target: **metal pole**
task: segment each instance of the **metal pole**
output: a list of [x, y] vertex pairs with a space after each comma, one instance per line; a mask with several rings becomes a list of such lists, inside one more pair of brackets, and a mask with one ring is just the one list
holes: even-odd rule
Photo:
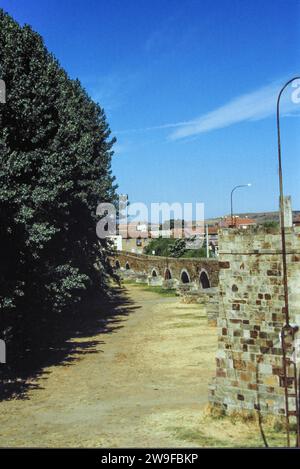
[[[290, 326], [289, 309], [288, 280], [287, 269], [286, 241], [285, 230], [284, 200], [283, 181], [282, 167], [281, 146], [280, 123], [280, 99], [285, 89], [295, 80], [300, 80], [300, 77], [295, 77], [286, 82], [280, 91], [277, 100], [277, 127], [278, 149], [279, 182], [280, 200], [280, 215], [281, 233], [282, 255], [283, 276], [284, 298], [285, 325], [283, 327], [281, 335], [283, 364], [283, 373], [285, 393], [286, 418], [287, 434], [287, 446], [290, 447], [289, 422], [289, 402], [288, 371], [288, 367], [290, 364], [289, 358], [288, 360], [285, 339], [287, 334], [291, 334], [294, 339], [294, 329]], [[297, 430], [297, 437], [296, 446], [300, 447], [300, 442], [299, 415], [297, 386], [295, 382], [296, 390], [296, 408]], [[297, 376], [296, 363], [295, 366], [295, 379], [297, 382]]]
[[231, 224], [233, 227], [233, 193], [235, 189], [236, 188], [232, 189], [231, 194]]
[[294, 77], [287, 82], [282, 88], [279, 93], [277, 101], [277, 126], [278, 148], [279, 177], [280, 203], [280, 216], [281, 228], [282, 250], [283, 278], [284, 284], [285, 311], [285, 315], [286, 325], [289, 326], [289, 305], [288, 290], [287, 271], [286, 248], [285, 228], [284, 205], [283, 179], [282, 170], [281, 144], [280, 127], [280, 99], [283, 92], [289, 84], [291, 84], [294, 80], [299, 79], [300, 81], [300, 77]]
[[209, 258], [209, 246], [208, 231], [208, 224], [206, 224], [206, 257]]
[[233, 217], [233, 194], [236, 189], [245, 187], [249, 187], [251, 186], [250, 182], [249, 184], [238, 185], [233, 188], [231, 192], [231, 225], [234, 226]]

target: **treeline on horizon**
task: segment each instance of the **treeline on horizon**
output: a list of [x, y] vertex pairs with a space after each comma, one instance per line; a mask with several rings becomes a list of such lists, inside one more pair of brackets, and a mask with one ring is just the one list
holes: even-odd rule
[[47, 51], [42, 38], [27, 25], [22, 27], [1, 9], [0, 11], [0, 78], [6, 83], [6, 104], [0, 103], [0, 214], [1, 218], [0, 233], [1, 251], [0, 272], [1, 338], [8, 342], [15, 336], [15, 323], [22, 324], [24, 317], [29, 330], [31, 325], [41, 323], [51, 315], [64, 314], [66, 308], [81, 300], [96, 289], [106, 291], [109, 278], [112, 273], [107, 260], [110, 249], [109, 243], [96, 237], [96, 207], [101, 202], [116, 203], [116, 187], [111, 170], [112, 149], [115, 139], [111, 138], [110, 131], [103, 109], [91, 100], [78, 80], [71, 80], [52, 54]]

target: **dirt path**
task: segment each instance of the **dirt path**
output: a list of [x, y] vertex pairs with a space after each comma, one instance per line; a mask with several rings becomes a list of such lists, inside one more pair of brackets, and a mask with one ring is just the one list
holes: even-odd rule
[[0, 402], [0, 446], [43, 446], [134, 447], [194, 446], [195, 442], [187, 441], [181, 431], [186, 422], [195, 422], [203, 405], [207, 402], [208, 383], [214, 373], [214, 354], [216, 347], [216, 329], [208, 326], [204, 312], [199, 305], [182, 305], [177, 298], [167, 297], [143, 290], [135, 286], [127, 286], [128, 295], [137, 307], [130, 315], [117, 317], [123, 327], [115, 328], [112, 332], [86, 338], [87, 342], [96, 339], [95, 353], [87, 353], [70, 364], [61, 364], [46, 368], [43, 375], [38, 379], [39, 388], [30, 390], [26, 399]]

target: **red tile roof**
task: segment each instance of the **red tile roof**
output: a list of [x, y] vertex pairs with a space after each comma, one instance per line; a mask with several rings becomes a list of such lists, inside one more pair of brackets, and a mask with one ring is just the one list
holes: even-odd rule
[[219, 226], [222, 227], [227, 227], [232, 226], [232, 224], [238, 227], [241, 226], [246, 226], [255, 225], [256, 223], [257, 222], [253, 219], [249, 218], [243, 218], [234, 216], [233, 221], [232, 221], [231, 217], [225, 217], [219, 222]]

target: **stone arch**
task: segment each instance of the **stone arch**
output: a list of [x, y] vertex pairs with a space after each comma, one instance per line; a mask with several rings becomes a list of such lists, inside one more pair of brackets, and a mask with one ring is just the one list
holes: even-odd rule
[[210, 288], [210, 282], [209, 277], [206, 271], [204, 270], [203, 269], [200, 273], [199, 280], [200, 285], [202, 288], [203, 289]]
[[158, 271], [156, 270], [158, 269], [153, 268], [151, 272], [151, 276], [154, 277], [158, 277], [159, 275]]
[[181, 283], [186, 284], [186, 283], [190, 283], [190, 276], [187, 270], [183, 269], [181, 272], [180, 279]]
[[130, 270], [130, 266], [128, 261], [127, 260], [125, 267], [126, 270]]
[[171, 280], [172, 278], [172, 274], [170, 269], [168, 268], [166, 268], [164, 274], [164, 280]]
[[115, 262], [115, 267], [116, 269], [120, 269], [121, 268], [120, 261], [117, 259]]

